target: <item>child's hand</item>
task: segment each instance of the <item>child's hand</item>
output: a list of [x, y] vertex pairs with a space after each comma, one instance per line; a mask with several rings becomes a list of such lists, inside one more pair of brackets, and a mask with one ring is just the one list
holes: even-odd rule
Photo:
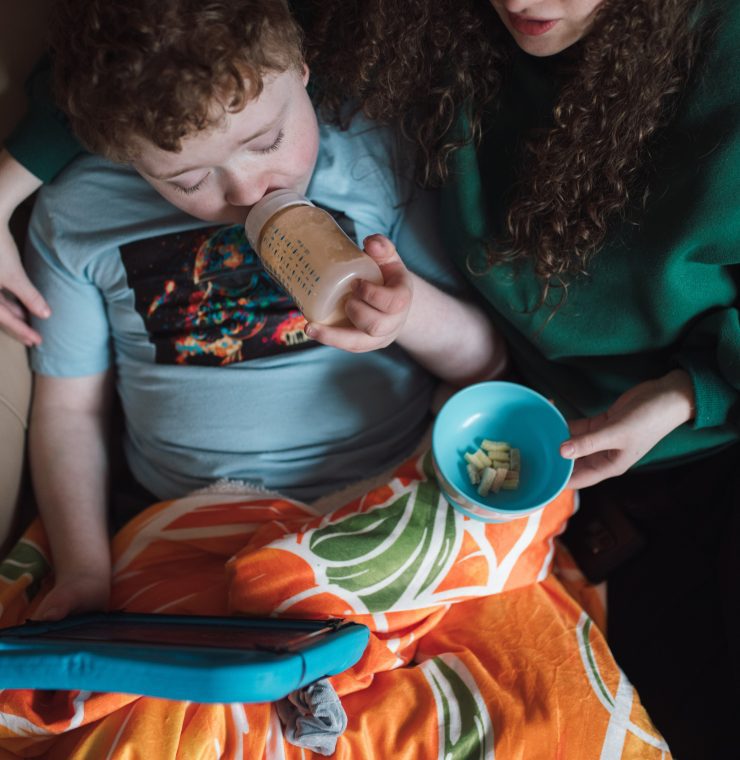
[[16, 245], [7, 227], [0, 227], [0, 328], [27, 346], [40, 344], [41, 336], [28, 325], [26, 315], [23, 308], [6, 294], [3, 290], [15, 295], [28, 310], [40, 318], [47, 318], [50, 313], [49, 307], [39, 292], [32, 284], [24, 271]]
[[574, 471], [567, 486], [576, 489], [587, 487], [624, 473], [675, 428], [691, 419], [693, 415], [693, 387], [687, 372], [675, 369], [662, 378], [641, 383], [622, 394], [608, 410], [597, 417], [580, 419], [570, 422], [571, 439], [563, 443], [560, 450], [562, 456], [575, 460]]
[[61, 619], [68, 615], [90, 611], [105, 610], [108, 605], [110, 593], [110, 582], [106, 574], [87, 574], [72, 575], [58, 578], [53, 588], [41, 603], [33, 615], [31, 619], [45, 621], [53, 621]]
[[378, 285], [365, 281], [356, 281], [354, 293], [347, 299], [345, 311], [353, 326], [342, 327], [308, 323], [306, 333], [309, 337], [324, 344], [355, 353], [371, 351], [386, 347], [395, 341], [405, 324], [411, 305], [413, 289], [413, 277], [406, 268], [392, 243], [382, 235], [372, 235], [364, 240], [365, 251], [379, 266], [384, 279], [384, 285]]

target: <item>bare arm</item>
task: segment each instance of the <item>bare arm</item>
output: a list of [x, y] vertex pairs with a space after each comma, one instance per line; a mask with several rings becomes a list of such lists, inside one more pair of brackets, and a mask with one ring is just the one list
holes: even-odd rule
[[502, 373], [507, 365], [507, 349], [502, 337], [496, 333], [487, 315], [475, 305], [445, 293], [408, 270], [391, 242], [381, 235], [372, 235], [365, 240], [365, 250], [380, 267], [384, 280], [383, 286], [362, 280], [346, 303], [346, 313], [354, 327], [335, 327], [313, 323], [307, 326], [307, 335], [321, 342], [350, 352], [364, 352], [386, 347], [395, 341], [428, 370], [447, 382], [458, 385], [491, 378]]
[[[0, 290], [4, 289], [16, 296], [25, 307], [39, 317], [47, 317], [49, 313], [48, 306], [39, 292], [31, 283], [23, 268], [17, 247], [9, 229], [9, 222], [15, 208], [25, 199], [41, 186], [42, 182], [11, 156], [6, 149], [1, 149], [0, 154]], [[0, 327], [27, 346], [40, 343], [40, 336], [27, 323], [22, 308], [0, 292]]]
[[70, 378], [37, 376], [31, 413], [30, 440], [31, 471], [40, 513], [50, 542], [55, 572], [55, 587], [39, 607], [36, 616], [42, 619], [58, 619], [69, 613], [102, 608], [107, 605], [110, 587], [110, 559], [106, 509], [108, 478], [107, 430], [112, 384], [112, 371], [89, 376]]
[[397, 341], [412, 357], [434, 374], [448, 382], [458, 385], [489, 379], [499, 375], [504, 371], [508, 362], [507, 350], [503, 339], [494, 329], [489, 317], [477, 306], [443, 292], [412, 273], [413, 285], [413, 297], [407, 318]]

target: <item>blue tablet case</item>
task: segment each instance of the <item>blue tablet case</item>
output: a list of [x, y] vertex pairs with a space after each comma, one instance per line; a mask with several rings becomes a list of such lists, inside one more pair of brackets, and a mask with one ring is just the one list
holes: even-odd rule
[[303, 620], [139, 614], [115, 612], [75, 616], [53, 623], [32, 622], [0, 631], [0, 688], [66, 689], [130, 693], [177, 700], [216, 703], [274, 701], [325, 676], [337, 674], [352, 666], [362, 656], [370, 635], [367, 626], [341, 620]]

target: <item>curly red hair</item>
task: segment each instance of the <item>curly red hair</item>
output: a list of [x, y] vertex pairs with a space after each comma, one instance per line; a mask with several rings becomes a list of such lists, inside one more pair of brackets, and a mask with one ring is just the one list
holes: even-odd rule
[[147, 140], [166, 151], [178, 151], [185, 136], [218, 126], [225, 113], [237, 111], [262, 91], [264, 75], [303, 66], [302, 33], [284, 0], [56, 0], [52, 8], [51, 45], [54, 61], [54, 88], [57, 101], [69, 119], [74, 132], [88, 149], [118, 161], [129, 161], [135, 156], [137, 140]]

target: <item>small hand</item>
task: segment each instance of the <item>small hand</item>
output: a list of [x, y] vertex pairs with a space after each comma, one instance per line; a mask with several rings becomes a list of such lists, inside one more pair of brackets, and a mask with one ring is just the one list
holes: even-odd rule
[[575, 489], [591, 486], [603, 480], [623, 474], [670, 432], [693, 416], [693, 389], [688, 374], [681, 370], [675, 370], [662, 378], [641, 383], [622, 394], [606, 412], [595, 417], [575, 420], [570, 423], [571, 438], [560, 446], [561, 456], [576, 460], [568, 486]]
[[364, 281], [356, 281], [354, 292], [346, 301], [345, 312], [353, 326], [330, 326], [313, 323], [307, 325], [306, 332], [309, 337], [322, 343], [354, 353], [367, 352], [386, 347], [395, 341], [405, 324], [411, 304], [413, 291], [412, 276], [403, 263], [394, 246], [388, 239], [380, 235], [372, 235], [364, 240], [365, 251], [378, 264], [384, 279], [383, 286]]
[[106, 574], [101, 577], [91, 574], [79, 574], [59, 578], [52, 589], [39, 605], [32, 617], [34, 620], [51, 621], [62, 619], [68, 615], [82, 612], [102, 610], [107, 608], [110, 594], [110, 583]]
[[2, 292], [2, 289], [15, 295], [28, 310], [40, 318], [47, 318], [50, 314], [49, 307], [37, 289], [33, 286], [25, 272], [15, 243], [7, 227], [0, 226], [0, 328], [27, 346], [41, 344], [41, 336], [28, 325], [26, 315], [22, 307]]

